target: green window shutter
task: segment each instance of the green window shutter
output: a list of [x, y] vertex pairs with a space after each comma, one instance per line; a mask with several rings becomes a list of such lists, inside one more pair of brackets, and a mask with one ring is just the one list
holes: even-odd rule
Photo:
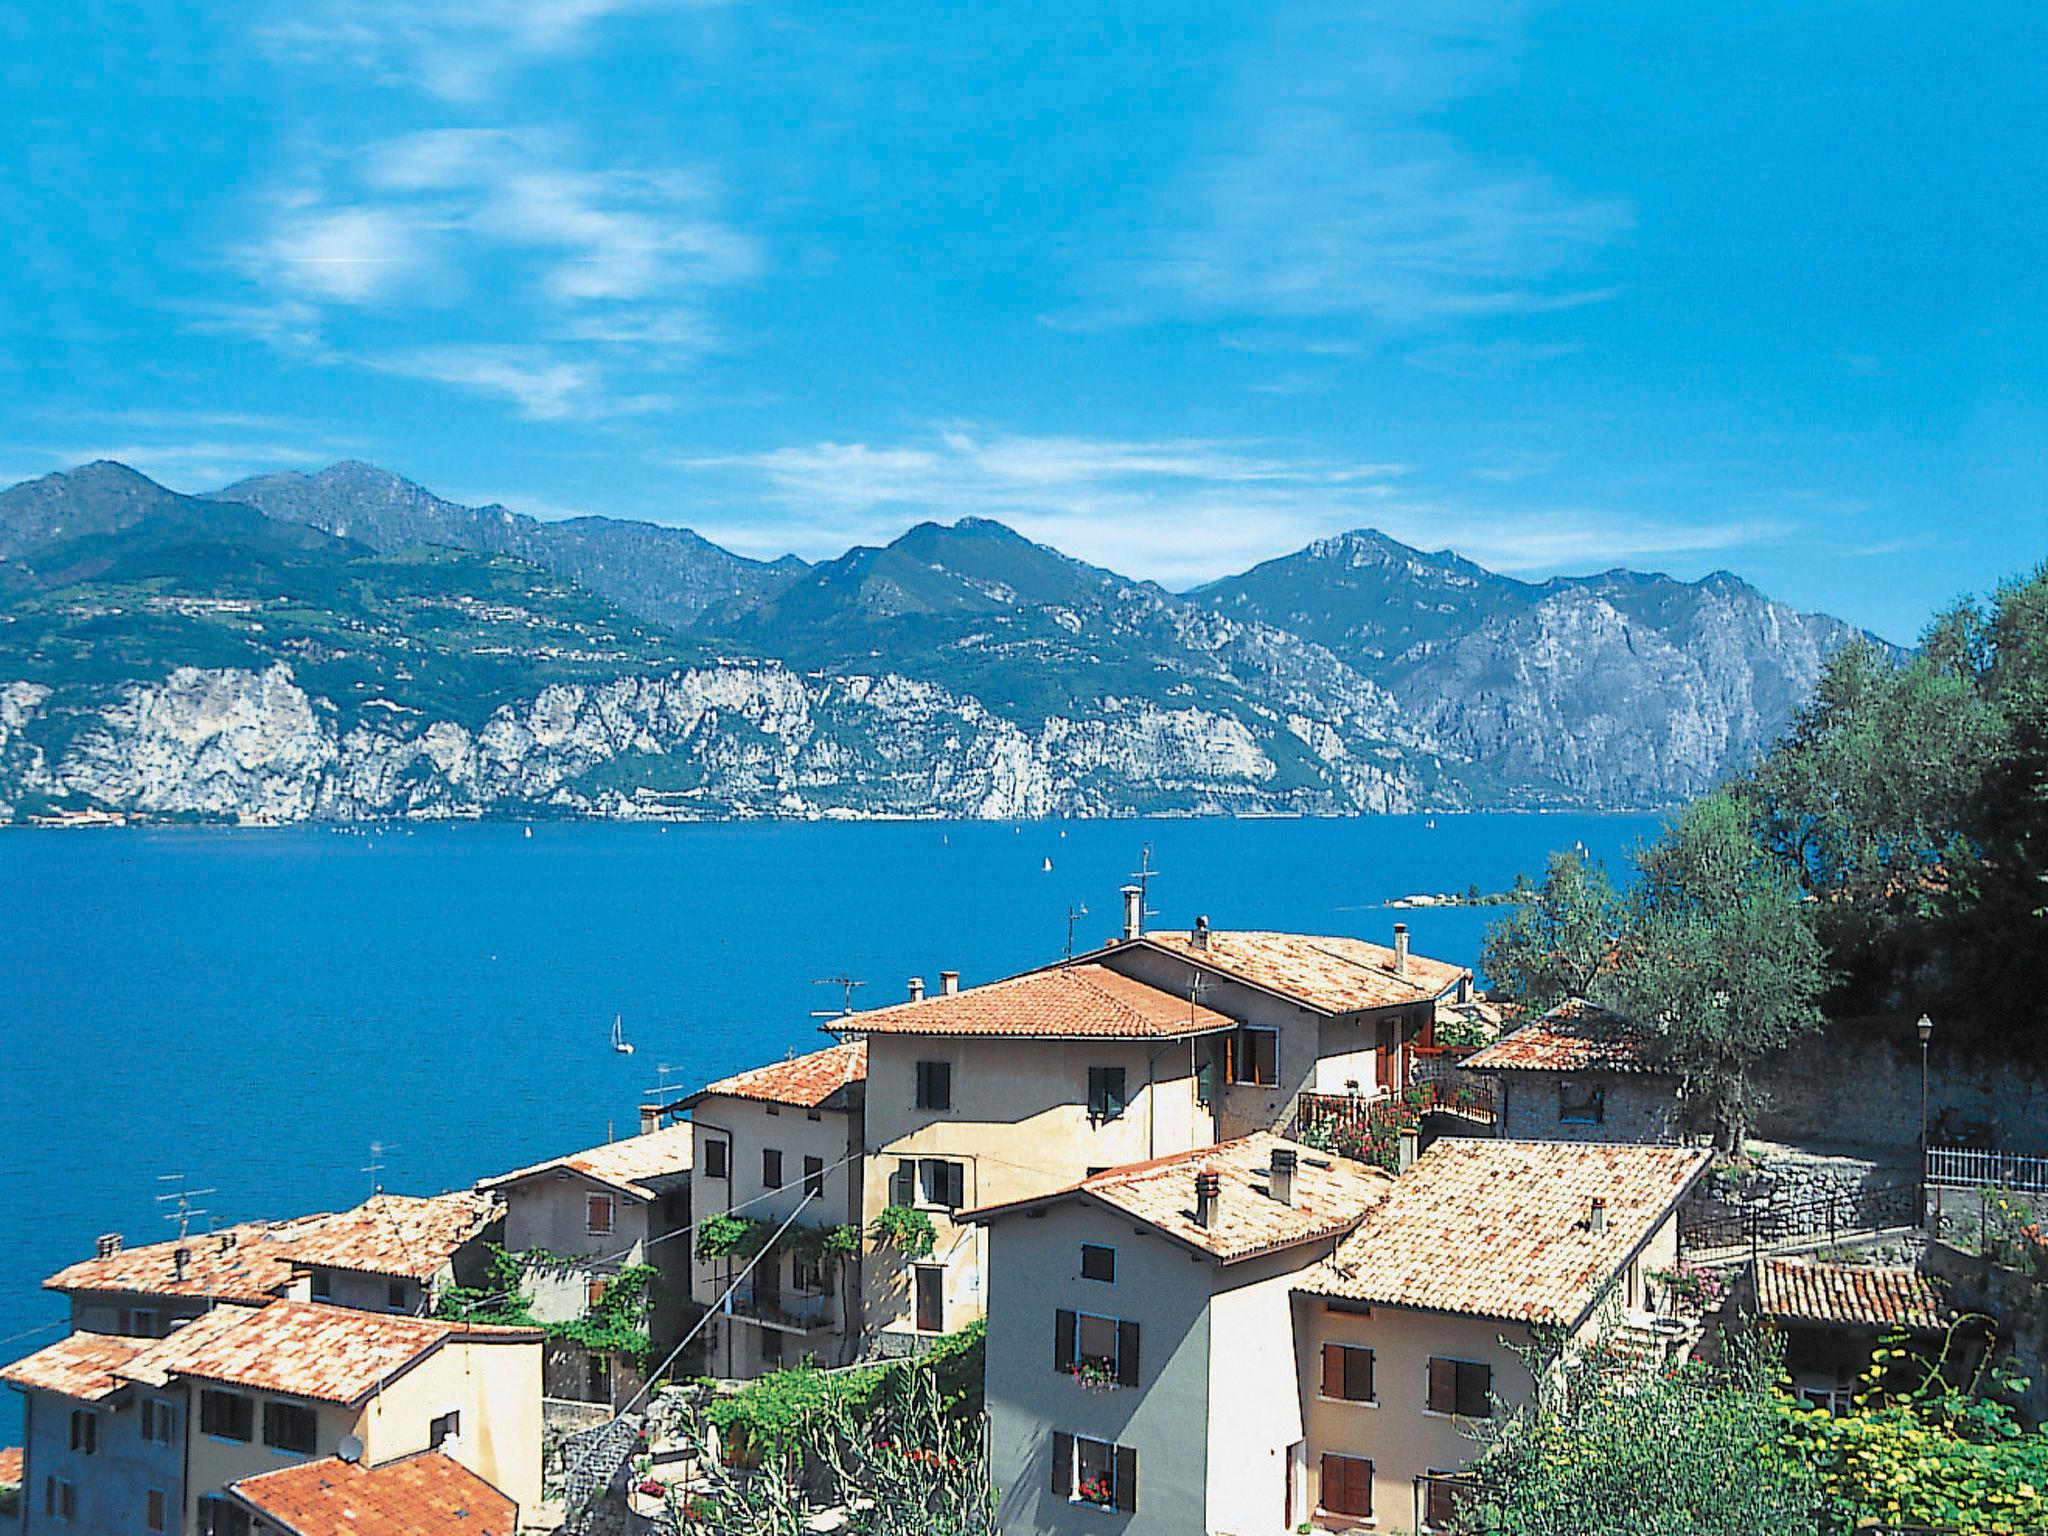
[[1137, 1454], [1134, 1448], [1119, 1445], [1115, 1449], [1115, 1500], [1117, 1511], [1125, 1513], [1135, 1513], [1137, 1509]]
[[1117, 1380], [1120, 1385], [1135, 1386], [1139, 1383], [1139, 1324], [1133, 1321], [1120, 1321], [1118, 1325], [1118, 1359]]
[[1075, 1367], [1077, 1324], [1074, 1311], [1061, 1309], [1056, 1312], [1054, 1367], [1055, 1373], [1070, 1374]]
[[892, 1181], [891, 1203], [899, 1206], [908, 1207], [916, 1204], [916, 1162], [910, 1159], [900, 1159]]
[[1073, 1452], [1073, 1436], [1064, 1432], [1054, 1431], [1052, 1437], [1052, 1451], [1051, 1486], [1054, 1493], [1061, 1496], [1070, 1496], [1072, 1492]]

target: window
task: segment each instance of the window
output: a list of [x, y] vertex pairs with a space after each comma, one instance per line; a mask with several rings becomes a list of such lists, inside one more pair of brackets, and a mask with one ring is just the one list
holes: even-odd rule
[[944, 1303], [944, 1268], [937, 1265], [920, 1265], [914, 1271], [914, 1328], [923, 1333], [938, 1333], [944, 1331], [945, 1310]]
[[1320, 1508], [1326, 1513], [1358, 1517], [1370, 1517], [1373, 1511], [1372, 1502], [1373, 1463], [1368, 1459], [1330, 1454], [1322, 1456]]
[[1126, 1091], [1126, 1069], [1122, 1067], [1089, 1067], [1088, 1072], [1088, 1113], [1091, 1120], [1099, 1123], [1118, 1119], [1123, 1116], [1127, 1104]]
[[917, 1061], [916, 1066], [916, 1108], [929, 1110], [948, 1111], [952, 1108], [950, 1077], [950, 1063], [945, 1061]]
[[718, 1139], [708, 1139], [703, 1145], [703, 1172], [706, 1177], [721, 1180], [729, 1177], [728, 1159], [730, 1150], [726, 1141]]
[[593, 1235], [609, 1235], [613, 1230], [614, 1206], [611, 1195], [590, 1195], [587, 1200], [587, 1231]]
[[1594, 1083], [1568, 1078], [1559, 1083], [1559, 1123], [1584, 1124], [1600, 1124], [1604, 1122], [1604, 1088]]
[[1135, 1449], [1054, 1431], [1052, 1457], [1052, 1491], [1075, 1502], [1131, 1514], [1137, 1510], [1137, 1459]]
[[1061, 1309], [1055, 1312], [1054, 1371], [1101, 1385], [1134, 1386], [1138, 1384], [1140, 1331], [1138, 1323]]
[[1225, 1082], [1270, 1087], [1278, 1084], [1278, 1052], [1279, 1032], [1275, 1029], [1245, 1026], [1225, 1037]]
[[140, 1308], [134, 1309], [122, 1308], [119, 1313], [119, 1332], [130, 1337], [155, 1337], [158, 1333], [158, 1314], [154, 1309]]
[[315, 1268], [311, 1273], [311, 1284], [310, 1293], [313, 1300], [325, 1302], [331, 1299], [333, 1278], [330, 1270]]
[[142, 1401], [140, 1412], [140, 1434], [143, 1441], [169, 1445], [175, 1443], [176, 1425], [175, 1410], [168, 1402], [147, 1398]]
[[793, 1289], [799, 1293], [817, 1295], [826, 1291], [823, 1256], [807, 1258], [801, 1255], [793, 1257], [792, 1270]]
[[957, 1211], [964, 1203], [965, 1164], [961, 1162], [937, 1159], [921, 1159], [918, 1164], [923, 1203]]
[[808, 1121], [815, 1122], [822, 1122], [822, 1110], [814, 1107], [807, 1110], [806, 1117]]
[[263, 1441], [267, 1446], [301, 1455], [312, 1455], [317, 1445], [318, 1423], [316, 1409], [306, 1405], [272, 1401], [265, 1404]]
[[1081, 1278], [1111, 1283], [1115, 1282], [1115, 1249], [1106, 1245], [1081, 1244]]
[[67, 1523], [76, 1519], [76, 1486], [67, 1479], [55, 1477], [48, 1477], [45, 1486], [45, 1514]]
[[778, 1189], [783, 1184], [783, 1158], [780, 1149], [765, 1148], [762, 1153], [762, 1180], [764, 1188], [770, 1190]]
[[217, 1496], [207, 1496], [199, 1501], [199, 1536], [251, 1536], [251, 1517], [246, 1509]]
[[1322, 1372], [1321, 1395], [1325, 1398], [1352, 1402], [1371, 1403], [1376, 1401], [1374, 1378], [1374, 1353], [1371, 1349], [1337, 1344], [1324, 1344], [1322, 1351]]
[[92, 1411], [82, 1409], [71, 1411], [69, 1425], [69, 1444], [72, 1451], [88, 1456], [95, 1454], [97, 1450], [98, 1415]]
[[1472, 1485], [1468, 1475], [1447, 1469], [1431, 1469], [1424, 1483], [1423, 1518], [1425, 1528], [1433, 1530], [1448, 1530], [1458, 1518], [1459, 1504], [1470, 1495]]
[[165, 1532], [168, 1527], [168, 1500], [164, 1490], [151, 1489], [146, 1492], [145, 1509], [146, 1528], [153, 1532]]
[[783, 1363], [784, 1337], [780, 1331], [773, 1329], [759, 1329], [759, 1354], [762, 1365], [769, 1368], [778, 1367]]
[[773, 1117], [780, 1117], [781, 1109], [777, 1103], [769, 1102], [764, 1105], [766, 1115]]
[[824, 1164], [822, 1157], [812, 1156], [805, 1156], [803, 1163], [804, 1193], [808, 1196], [823, 1198], [825, 1191]]
[[458, 1410], [452, 1410], [431, 1420], [429, 1438], [430, 1448], [438, 1449], [447, 1441], [458, 1437], [460, 1433], [460, 1414]]
[[254, 1404], [252, 1400], [235, 1393], [208, 1389], [200, 1393], [200, 1428], [202, 1433], [212, 1437], [243, 1442], [251, 1441], [254, 1433]]
[[1433, 1356], [1428, 1363], [1427, 1407], [1430, 1412], [1472, 1418], [1488, 1418], [1492, 1417], [1491, 1388], [1491, 1367], [1484, 1364]]
[[396, 1312], [409, 1311], [406, 1283], [401, 1279], [394, 1279], [387, 1281], [387, 1309]]

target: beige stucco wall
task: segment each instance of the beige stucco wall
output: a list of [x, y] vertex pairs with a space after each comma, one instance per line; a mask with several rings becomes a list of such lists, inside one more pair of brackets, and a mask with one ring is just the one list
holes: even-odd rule
[[[220, 1495], [228, 1482], [289, 1466], [306, 1458], [262, 1445], [263, 1405], [274, 1395], [250, 1392], [240, 1394], [254, 1400], [254, 1437], [248, 1444], [210, 1437], [200, 1431], [199, 1400], [202, 1384], [182, 1380], [172, 1388], [178, 1392], [183, 1424], [187, 1427], [188, 1464], [185, 1529], [196, 1531], [200, 1498]], [[345, 1435], [360, 1433], [361, 1414], [353, 1408], [330, 1404], [317, 1404], [316, 1456], [331, 1456]], [[305, 1399], [283, 1398], [288, 1402], [305, 1405]]]
[[432, 1420], [451, 1411], [460, 1412], [460, 1435], [443, 1450], [531, 1512], [541, 1497], [542, 1353], [540, 1342], [448, 1343], [380, 1391], [363, 1410], [361, 1430], [371, 1463], [380, 1463], [428, 1448]]
[[1210, 1400], [1206, 1530], [1238, 1536], [1284, 1531], [1289, 1449], [1305, 1435], [1293, 1346], [1293, 1286], [1302, 1268], [1329, 1253], [1332, 1244], [1320, 1244], [1222, 1268], [1217, 1275], [1218, 1290], [1211, 1304]]
[[[1214, 1143], [1212, 1114], [1197, 1102], [1191, 1041], [1075, 1041], [939, 1038], [890, 1035], [870, 1038], [866, 1106], [867, 1159], [862, 1181], [863, 1221], [869, 1222], [890, 1200], [889, 1182], [899, 1159], [933, 1157], [964, 1163], [968, 1208], [1027, 1198], [1078, 1181], [1094, 1170]], [[940, 1239], [934, 1259], [946, 1268], [946, 1330], [956, 1329], [983, 1313], [987, 1263], [979, 1229], [957, 1227], [943, 1211], [931, 1212]], [[865, 1258], [866, 1324], [871, 1329], [909, 1329], [912, 1321], [909, 1269], [893, 1250], [881, 1250]], [[1088, 1068], [1123, 1066], [1129, 1102], [1122, 1118], [1095, 1125], [1087, 1114]], [[922, 1111], [915, 1107], [915, 1063], [940, 1059], [952, 1063], [952, 1110]]]

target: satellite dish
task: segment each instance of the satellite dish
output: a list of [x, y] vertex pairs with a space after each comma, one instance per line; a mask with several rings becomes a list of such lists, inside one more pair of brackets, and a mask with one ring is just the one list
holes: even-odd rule
[[341, 1461], [352, 1464], [361, 1462], [365, 1450], [364, 1443], [361, 1438], [353, 1434], [342, 1437], [337, 1446], [336, 1455]]

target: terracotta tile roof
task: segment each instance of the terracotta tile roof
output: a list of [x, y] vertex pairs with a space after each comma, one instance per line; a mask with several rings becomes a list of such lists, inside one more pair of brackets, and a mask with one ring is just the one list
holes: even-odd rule
[[1557, 1072], [1595, 1071], [1649, 1073], [1656, 1070], [1645, 1057], [1639, 1040], [1627, 1031], [1615, 1014], [1577, 998], [1560, 1004], [1535, 1021], [1464, 1061], [1465, 1069], [1479, 1071], [1522, 1070]]
[[167, 1366], [183, 1355], [235, 1328], [255, 1314], [256, 1304], [229, 1303], [217, 1307], [180, 1325], [164, 1339], [154, 1341], [119, 1372], [124, 1378], [154, 1387], [163, 1387], [171, 1381], [173, 1372]]
[[[44, 1281], [45, 1288], [67, 1292], [89, 1292], [261, 1302], [275, 1296], [293, 1279], [293, 1267], [282, 1245], [333, 1218], [322, 1215], [282, 1223], [242, 1223], [210, 1233], [120, 1250], [108, 1257], [89, 1259], [67, 1267]], [[189, 1254], [183, 1277], [179, 1277], [175, 1254], [182, 1245]]]
[[1943, 1299], [1930, 1279], [1908, 1268], [1811, 1263], [1766, 1259], [1759, 1266], [1756, 1278], [1759, 1310], [1767, 1316], [1795, 1322], [1934, 1330], [1942, 1327]]
[[133, 1360], [123, 1373], [140, 1380], [183, 1376], [315, 1400], [352, 1404], [450, 1341], [539, 1341], [539, 1329], [504, 1328], [371, 1313], [314, 1303], [280, 1301], [223, 1322], [214, 1321], [233, 1309], [220, 1309], [166, 1338]]
[[423, 1452], [373, 1468], [332, 1459], [308, 1462], [236, 1481], [227, 1490], [254, 1512], [292, 1536], [513, 1536], [517, 1504], [476, 1474], [440, 1452]]
[[76, 1332], [0, 1369], [0, 1380], [24, 1387], [53, 1392], [84, 1401], [97, 1402], [126, 1385], [118, 1372], [155, 1341], [114, 1335]]
[[850, 1084], [866, 1082], [867, 1050], [865, 1040], [849, 1042], [730, 1076], [714, 1082], [681, 1102], [687, 1106], [713, 1094], [809, 1108], [819, 1107]]
[[541, 1162], [478, 1182], [478, 1189], [489, 1191], [550, 1171], [573, 1170], [639, 1200], [651, 1200], [688, 1179], [692, 1164], [693, 1128], [686, 1122]]
[[1206, 945], [1197, 947], [1191, 932], [1150, 932], [1134, 942], [1148, 945], [1281, 995], [1321, 1013], [1333, 1015], [1429, 1001], [1454, 988], [1468, 972], [1464, 968], [1410, 954], [1405, 973], [1396, 974], [1394, 950], [1351, 937], [1309, 935], [1257, 930], [1210, 930]]
[[[1425, 1152], [1331, 1258], [1308, 1273], [1299, 1289], [1314, 1294], [1535, 1324], [1576, 1326], [1633, 1254], [1709, 1164], [1709, 1152], [1688, 1148], [1444, 1138]], [[1589, 1224], [1591, 1200], [1606, 1201], [1606, 1230], [1595, 1234]]]
[[[961, 1221], [989, 1219], [1055, 1201], [1081, 1197], [1109, 1207], [1229, 1263], [1346, 1231], [1394, 1188], [1394, 1177], [1380, 1170], [1263, 1132], [1215, 1146], [1114, 1168], [1047, 1195], [961, 1214]], [[1274, 1148], [1291, 1148], [1298, 1154], [1293, 1199], [1285, 1206], [1271, 1198], [1269, 1173]], [[1194, 1220], [1195, 1177], [1202, 1172], [1216, 1172], [1220, 1184], [1216, 1216], [1207, 1228]]]
[[299, 1236], [279, 1243], [276, 1253], [301, 1267], [319, 1267], [428, 1280], [441, 1271], [458, 1251], [503, 1215], [503, 1201], [487, 1194], [465, 1191], [428, 1198], [380, 1193], [353, 1210], [339, 1214]]
[[1234, 1028], [1234, 1021], [1212, 1010], [1089, 962], [1024, 974], [962, 991], [849, 1015], [833, 1028], [869, 1033], [1044, 1038], [1173, 1038]]
[[24, 1468], [24, 1452], [22, 1447], [0, 1447], [0, 1487], [17, 1487], [21, 1485]]

